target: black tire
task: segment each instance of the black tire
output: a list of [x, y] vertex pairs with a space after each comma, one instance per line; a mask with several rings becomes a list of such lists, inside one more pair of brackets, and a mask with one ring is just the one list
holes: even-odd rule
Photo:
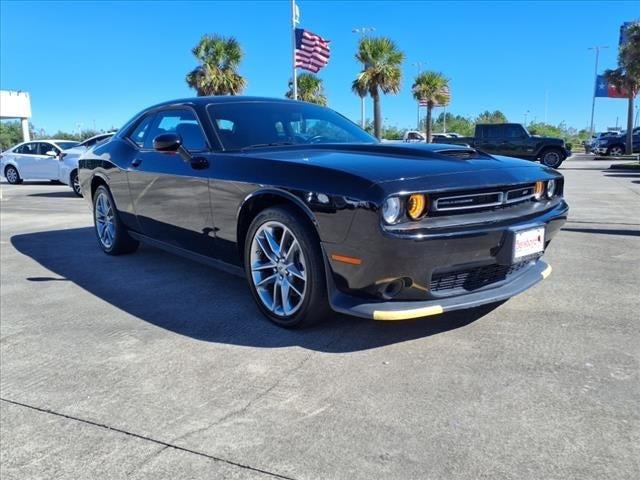
[[[287, 328], [296, 328], [310, 326], [326, 318], [330, 311], [328, 302], [325, 272], [322, 250], [316, 233], [308, 219], [291, 206], [276, 206], [261, 211], [253, 220], [249, 228], [245, 239], [244, 264], [247, 279], [251, 292], [258, 307], [267, 318], [279, 326]], [[258, 292], [255, 284], [251, 266], [252, 250], [253, 241], [260, 228], [269, 222], [276, 222], [285, 226], [295, 238], [304, 257], [306, 284], [303, 297], [296, 311], [289, 316], [278, 314], [268, 308]]]
[[[131, 237], [128, 233], [126, 228], [120, 219], [115, 203], [109, 190], [106, 186], [102, 185], [96, 189], [93, 198], [93, 205], [94, 227], [99, 246], [106, 253], [110, 255], [118, 255], [132, 253], [138, 248], [139, 242]], [[109, 242], [105, 241], [105, 236], [101, 235], [98, 223], [98, 217], [103, 217], [98, 211], [100, 202], [108, 199], [111, 215], [110, 220], [105, 228], [109, 228]], [[100, 204], [104, 207], [104, 203]]]
[[23, 181], [20, 176], [19, 173], [15, 167], [11, 165], [8, 165], [5, 169], [4, 175], [7, 180], [8, 183], [14, 185], [19, 184]]
[[70, 176], [70, 185], [73, 191], [77, 196], [82, 197], [82, 191], [79, 184], [78, 179], [78, 174], [77, 170], [73, 170]]
[[565, 156], [561, 149], [551, 148], [544, 151], [541, 155], [540, 162], [544, 165], [555, 169], [559, 168], [562, 163], [565, 159]]
[[608, 146], [606, 153], [607, 156], [619, 156], [624, 155], [626, 150], [625, 146], [621, 145], [613, 145], [609, 147]]

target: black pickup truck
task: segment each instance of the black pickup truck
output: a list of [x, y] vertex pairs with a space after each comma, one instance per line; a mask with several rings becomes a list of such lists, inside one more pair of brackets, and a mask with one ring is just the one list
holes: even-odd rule
[[571, 155], [570, 147], [561, 139], [531, 135], [523, 125], [514, 123], [505, 123], [503, 124], [476, 124], [474, 137], [446, 138], [438, 139], [438, 143], [459, 144], [465, 144], [487, 153], [515, 157], [534, 161], [539, 160], [542, 164], [557, 169], [565, 159]]

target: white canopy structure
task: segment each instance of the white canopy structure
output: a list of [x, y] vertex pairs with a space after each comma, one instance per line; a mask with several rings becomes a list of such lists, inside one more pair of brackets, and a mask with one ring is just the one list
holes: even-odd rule
[[6, 90], [0, 90], [0, 119], [20, 119], [22, 127], [23, 141], [30, 141], [29, 126], [29, 120], [31, 117], [31, 110], [30, 97], [27, 92]]

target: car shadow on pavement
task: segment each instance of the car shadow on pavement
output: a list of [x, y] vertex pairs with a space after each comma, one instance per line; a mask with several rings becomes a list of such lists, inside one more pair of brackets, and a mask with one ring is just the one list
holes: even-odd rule
[[58, 198], [80, 198], [73, 191], [70, 190], [66, 191], [61, 191], [51, 192], [39, 193], [29, 194], [28, 197], [35, 197]]
[[[408, 321], [396, 322], [378, 322], [335, 314], [315, 327], [298, 330], [286, 330], [272, 324], [264, 318], [255, 305], [244, 279], [180, 257], [144, 245], [134, 254], [122, 256], [108, 256], [99, 249], [92, 227], [14, 235], [11, 239], [12, 245], [21, 253], [31, 258], [59, 277], [29, 277], [29, 281], [68, 280], [117, 308], [154, 325], [202, 341], [224, 343], [265, 348], [273, 348], [296, 345], [308, 349], [335, 353], [363, 350], [433, 335], [466, 326], [482, 317], [498, 306], [494, 304], [479, 308]], [[91, 315], [92, 304], [86, 304], [86, 314]]]
[[640, 230], [626, 229], [612, 229], [590, 228], [563, 227], [562, 231], [576, 232], [579, 233], [602, 234], [609, 235], [634, 236], [640, 236]]

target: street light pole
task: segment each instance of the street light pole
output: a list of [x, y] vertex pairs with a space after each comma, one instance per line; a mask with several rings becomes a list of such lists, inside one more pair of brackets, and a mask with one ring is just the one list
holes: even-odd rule
[[[417, 103], [417, 125], [416, 130], [420, 132], [420, 101], [418, 98]], [[424, 62], [414, 62], [411, 66], [416, 66], [418, 71], [418, 75], [420, 75]]]
[[527, 124], [527, 119], [529, 112], [529, 110], [527, 110], [526, 112], [525, 110], [524, 117], [524, 125], [526, 128]]
[[594, 86], [592, 102], [591, 116], [590, 127], [590, 136], [593, 137], [594, 131], [594, 118], [595, 104], [597, 85], [599, 54], [600, 50], [610, 48], [607, 46], [595, 46], [593, 47], [589, 47], [588, 50], [595, 50], [596, 55], [595, 58], [595, 65]]
[[[374, 27], [360, 27], [352, 29], [352, 33], [360, 34], [360, 39], [364, 38], [368, 32], [376, 31]], [[365, 126], [365, 97], [361, 96], [361, 126], [364, 130]], [[366, 67], [363, 62], [363, 71], [365, 67]]]

